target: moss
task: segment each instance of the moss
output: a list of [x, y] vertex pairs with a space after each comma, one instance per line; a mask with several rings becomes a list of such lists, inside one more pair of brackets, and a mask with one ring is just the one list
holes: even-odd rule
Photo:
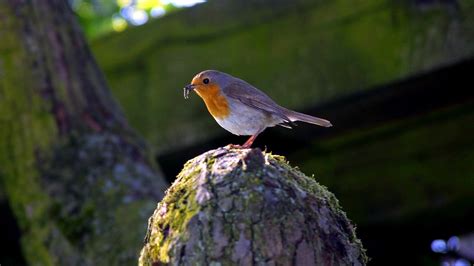
[[199, 210], [199, 206], [195, 203], [196, 191], [188, 188], [196, 187], [196, 175], [199, 174], [200, 169], [195, 166], [193, 162], [189, 161], [185, 165], [183, 170], [170, 188], [166, 191], [166, 195], [158, 206], [157, 211], [163, 208], [166, 210], [166, 215], [159, 214], [155, 211], [154, 217], [150, 219], [149, 228], [160, 228], [157, 234], [146, 233], [152, 237], [148, 239], [149, 242], [160, 243], [156, 246], [153, 246], [146, 251], [148, 256], [147, 261], [158, 261], [165, 263], [169, 263], [169, 247], [174, 237], [181, 235], [186, 238], [182, 233], [191, 219]]
[[[320, 229], [316, 227], [310, 230], [331, 230], [332, 222], [329, 220], [335, 219], [341, 231], [337, 237], [345, 235], [352, 250], [357, 254], [357, 261], [366, 261], [360, 241], [356, 238], [354, 230], [333, 194], [315, 181], [289, 165], [283, 157], [255, 150], [234, 149], [229, 146], [210, 151], [187, 162], [177, 179], [170, 188], [150, 219], [145, 246], [142, 250], [139, 263], [143, 265], [150, 265], [154, 263], [181, 264], [203, 264], [220, 263], [227, 265], [238, 263], [260, 262], [269, 261], [269, 256], [276, 261], [291, 261], [297, 245], [285, 243], [286, 252], [266, 246], [271, 242], [266, 230], [284, 230], [288, 227], [288, 234], [298, 234], [296, 229], [291, 229], [299, 222], [306, 219], [308, 224], [314, 223], [319, 214]], [[328, 252], [346, 254], [345, 247], [340, 251], [332, 250], [337, 244], [328, 238]], [[313, 231], [307, 231], [305, 237], [319, 235]], [[308, 226], [299, 224], [303, 229]], [[289, 210], [296, 212], [289, 215]]]
[[[49, 4], [56, 4], [54, 11], [48, 10], [49, 5], [33, 5], [29, 3], [14, 4], [5, 2], [0, 3], [0, 16], [2, 20], [0, 50], [0, 148], [1, 182], [22, 231], [21, 243], [25, 260], [32, 265], [127, 265], [134, 261], [144, 229], [141, 225], [152, 210], [154, 201], [160, 198], [166, 185], [153, 165], [149, 163], [146, 153], [139, 140], [124, 123], [120, 129], [108, 130], [104, 127], [93, 130], [85, 127], [81, 116], [90, 106], [81, 106], [86, 89], [92, 95], [87, 102], [111, 116], [118, 114], [105, 87], [100, 87], [100, 72], [91, 65], [76, 64], [78, 57], [86, 61], [90, 58], [85, 47], [80, 47], [80, 35], [74, 35], [74, 48], [70, 45], [70, 34], [75, 33], [68, 20], [60, 27], [49, 27], [48, 23], [57, 18], [58, 13], [72, 19], [72, 14], [57, 12], [60, 7], [68, 7], [61, 1], [50, 1]], [[50, 54], [59, 49], [49, 49], [51, 38], [45, 41], [41, 31], [45, 26], [52, 36], [60, 36], [62, 43], [60, 55], [68, 58], [57, 58], [57, 54]], [[67, 110], [63, 117], [59, 117], [55, 108], [59, 101]], [[40, 20], [37, 16], [37, 10], [48, 12]], [[78, 72], [87, 74], [90, 80], [78, 78]], [[58, 64], [68, 75], [59, 76]], [[80, 82], [91, 83], [81, 88]], [[69, 90], [65, 94], [65, 87], [70, 85]], [[76, 52], [84, 52], [79, 57]], [[54, 62], [55, 58], [62, 63]], [[60, 80], [66, 76], [67, 80]]]
[[83, 235], [87, 235], [91, 233], [90, 223], [94, 218], [95, 207], [90, 202], [80, 210], [80, 213], [74, 215], [68, 216], [63, 215], [61, 210], [62, 206], [58, 203], [55, 203], [52, 208], [51, 214], [51, 218], [56, 221], [59, 229], [64, 235], [68, 239], [74, 244], [79, 244], [82, 242], [81, 238]]
[[285, 169], [293, 176], [296, 174], [299, 178], [288, 179], [295, 183], [300, 187], [307, 191], [309, 191], [315, 195], [321, 195], [321, 198], [327, 200], [329, 204], [334, 211], [340, 211], [345, 215], [342, 211], [340, 207], [339, 202], [333, 193], [332, 193], [324, 186], [318, 183], [314, 177], [309, 178], [297, 167], [292, 167], [284, 156], [271, 154], [272, 153], [266, 153], [265, 156], [266, 162], [276, 161], [279, 165]]
[[25, 231], [21, 241], [25, 257], [32, 263], [31, 258], [35, 258], [35, 265], [52, 265], [53, 261], [44, 245], [43, 240], [51, 234], [51, 227], [47, 226], [44, 218], [47, 214], [50, 202], [48, 196], [44, 194], [36, 182], [37, 172], [35, 168], [35, 152], [39, 149], [49, 146], [54, 140], [55, 130], [53, 118], [47, 112], [48, 107], [36, 96], [27, 98], [23, 89], [35, 87], [32, 83], [32, 74], [22, 67], [25, 62], [29, 62], [28, 55], [21, 49], [17, 49], [20, 42], [20, 36], [13, 29], [18, 26], [16, 21], [12, 20], [9, 14], [10, 10], [6, 3], [1, 3], [0, 8], [0, 16], [2, 20], [0, 51], [1, 56], [0, 63], [0, 163], [2, 167], [2, 183], [20, 227]]

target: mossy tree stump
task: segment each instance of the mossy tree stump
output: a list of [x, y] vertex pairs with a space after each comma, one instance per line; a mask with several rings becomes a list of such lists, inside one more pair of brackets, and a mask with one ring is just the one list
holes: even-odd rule
[[288, 165], [284, 158], [266, 153], [258, 149], [236, 149], [226, 147], [210, 151], [193, 159], [188, 162], [150, 219], [145, 244], [139, 260], [139, 265], [159, 265], [163, 264], [182, 265], [364, 265], [367, 260], [362, 244], [356, 237], [354, 229], [339, 205], [335, 196], [313, 179]]

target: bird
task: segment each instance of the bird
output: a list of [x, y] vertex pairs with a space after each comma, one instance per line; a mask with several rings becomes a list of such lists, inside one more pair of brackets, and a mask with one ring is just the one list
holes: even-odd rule
[[300, 121], [324, 127], [331, 127], [332, 125], [330, 121], [291, 110], [279, 105], [266, 94], [260, 90], [243, 80], [226, 73], [215, 70], [205, 70], [195, 75], [190, 84], [184, 87], [184, 98], [188, 99], [191, 91], [194, 91], [204, 102], [209, 112], [220, 126], [235, 135], [251, 137], [242, 145], [233, 145], [243, 148], [250, 148], [257, 136], [267, 128], [279, 125], [290, 129], [294, 122]]

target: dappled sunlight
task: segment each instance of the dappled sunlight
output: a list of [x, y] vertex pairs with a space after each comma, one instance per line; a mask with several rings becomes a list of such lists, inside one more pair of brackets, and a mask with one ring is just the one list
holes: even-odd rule
[[206, 1], [204, 0], [126, 0], [104, 1], [80, 0], [68, 0], [71, 6], [78, 16], [87, 36], [93, 38], [112, 32], [119, 32], [123, 31], [130, 26], [139, 26], [145, 24], [153, 19], [161, 17], [169, 13], [183, 8], [187, 8]]
[[163, 0], [160, 2], [168, 4], [172, 4], [178, 7], [190, 7], [198, 3], [202, 3], [206, 1], [204, 0]]
[[171, 6], [178, 8], [190, 7], [196, 4], [206, 2], [203, 0], [117, 0], [117, 4], [120, 8], [119, 14], [129, 23], [135, 26], [143, 25], [148, 22], [150, 18], [156, 18], [165, 15]]

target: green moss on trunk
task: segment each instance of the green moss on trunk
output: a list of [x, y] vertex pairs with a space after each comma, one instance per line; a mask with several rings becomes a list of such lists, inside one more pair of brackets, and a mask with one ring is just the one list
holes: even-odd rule
[[33, 0], [29, 1], [0, 1], [0, 98], [0, 147], [1, 183], [21, 229], [23, 254], [30, 265], [129, 265], [136, 261], [143, 233], [143, 222], [152, 210], [155, 202], [161, 198], [166, 184], [150, 158], [149, 152], [140, 137], [136, 136], [127, 124], [121, 111], [110, 94], [103, 77], [91, 55], [72, 12], [65, 0]]

